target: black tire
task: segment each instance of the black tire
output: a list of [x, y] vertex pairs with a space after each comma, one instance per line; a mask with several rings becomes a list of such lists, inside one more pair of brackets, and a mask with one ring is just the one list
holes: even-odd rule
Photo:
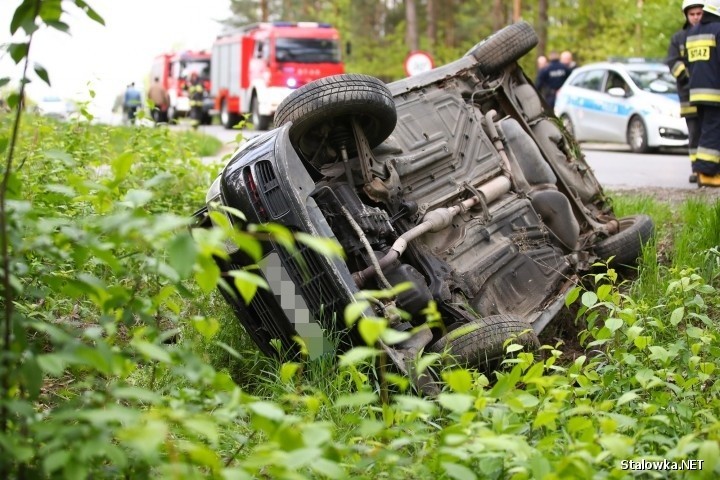
[[610, 263], [616, 265], [635, 266], [642, 251], [642, 246], [652, 238], [654, 231], [654, 224], [651, 218], [646, 215], [636, 215], [624, 217], [619, 220], [620, 227], [618, 233], [602, 240], [595, 244], [593, 248], [595, 254], [602, 260], [608, 260], [612, 255], [615, 259]]
[[448, 351], [462, 363], [485, 370], [496, 367], [505, 356], [504, 341], [513, 336], [517, 336], [514, 342], [535, 349], [540, 346], [538, 338], [527, 321], [515, 315], [505, 314], [500, 314], [477, 319], [452, 331], [430, 346], [430, 350], [437, 353]]
[[270, 125], [272, 118], [271, 116], [261, 115], [259, 112], [259, 103], [256, 95], [253, 95], [251, 102], [251, 110], [252, 120], [253, 126], [255, 131], [263, 131], [268, 129]]
[[474, 46], [466, 55], [473, 56], [477, 61], [478, 68], [481, 73], [488, 75], [497, 73], [509, 64], [519, 59], [535, 47], [538, 42], [538, 38], [532, 26], [524, 20], [503, 28]]
[[220, 117], [221, 123], [226, 129], [231, 129], [240, 122], [240, 118], [236, 113], [229, 112], [227, 102], [224, 98], [221, 103], [220, 113]]
[[343, 119], [357, 118], [372, 149], [384, 141], [393, 131], [397, 122], [397, 114], [392, 95], [386, 85], [380, 80], [374, 77], [358, 74], [342, 74], [326, 77], [309, 83], [291, 93], [279, 106], [275, 114], [275, 125], [278, 127], [292, 121], [289, 134], [292, 144], [305, 155], [311, 156], [315, 153], [325, 134], [319, 127], [327, 124], [331, 129], [344, 123]]
[[647, 129], [644, 122], [641, 117], [635, 115], [629, 120], [626, 135], [627, 142], [634, 153], [647, 153], [651, 151], [650, 147], [648, 145]]

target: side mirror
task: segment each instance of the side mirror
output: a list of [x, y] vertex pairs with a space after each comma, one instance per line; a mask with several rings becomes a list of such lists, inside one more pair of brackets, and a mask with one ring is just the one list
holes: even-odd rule
[[610, 96], [622, 98], [626, 97], [626, 93], [624, 89], [620, 87], [611, 87], [607, 92]]

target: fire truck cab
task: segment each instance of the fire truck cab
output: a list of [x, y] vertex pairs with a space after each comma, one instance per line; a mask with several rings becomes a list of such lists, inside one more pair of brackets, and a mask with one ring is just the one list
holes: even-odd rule
[[161, 54], [155, 58], [151, 71], [151, 83], [155, 78], [159, 78], [162, 85], [168, 92], [170, 99], [170, 105], [168, 111], [168, 121], [172, 121], [182, 117], [188, 116], [190, 109], [190, 102], [185, 85], [189, 84], [191, 73], [197, 73], [203, 83], [207, 93], [203, 105], [203, 116], [201, 120], [201, 124], [211, 124], [214, 102], [210, 96], [210, 89], [211, 54], [208, 50], [186, 51]]
[[212, 48], [211, 75], [212, 95], [215, 100], [215, 108], [220, 114], [221, 123], [227, 128], [231, 128], [241, 120], [243, 114], [250, 113], [253, 126], [258, 130], [266, 130], [270, 126], [278, 104], [295, 89], [307, 83], [326, 76], [344, 73], [344, 66], [342, 62], [339, 32], [329, 25], [315, 22], [273, 22], [253, 24], [218, 36]]

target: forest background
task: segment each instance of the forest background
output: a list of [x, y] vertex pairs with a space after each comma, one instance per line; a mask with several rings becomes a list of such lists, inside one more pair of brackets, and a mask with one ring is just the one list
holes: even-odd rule
[[684, 24], [680, 1], [672, 2], [661, 0], [500, 0], [383, 0], [367, 1], [335, 0], [231, 0], [231, 8], [233, 16], [224, 22], [229, 25], [242, 25], [250, 22], [282, 20], [289, 21], [327, 21], [339, 29], [345, 41], [351, 42], [352, 52], [346, 58], [347, 71], [370, 74], [388, 81], [404, 77], [403, 62], [409, 52], [421, 49], [432, 54], [436, 65], [442, 65], [462, 55], [476, 43], [509, 23], [522, 19], [534, 26], [539, 37], [539, 44], [535, 51], [520, 62], [528, 75], [535, 72], [534, 58], [555, 51], [571, 50], [579, 64], [621, 57], [664, 58], [670, 36]]

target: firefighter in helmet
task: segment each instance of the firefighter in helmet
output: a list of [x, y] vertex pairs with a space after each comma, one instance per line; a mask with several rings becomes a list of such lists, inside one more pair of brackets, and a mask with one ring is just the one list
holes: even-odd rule
[[691, 105], [689, 101], [689, 77], [687, 67], [687, 59], [685, 45], [687, 34], [690, 28], [698, 24], [702, 16], [704, 0], [682, 0], [682, 10], [685, 20], [683, 27], [672, 36], [668, 50], [668, 54], [665, 62], [676, 80], [678, 94], [681, 105], [681, 116], [685, 118], [688, 129], [689, 139], [689, 153], [692, 172], [688, 180], [692, 183], [696, 183], [697, 177], [694, 167], [694, 161], [696, 157], [699, 133], [699, 126], [696, 107]]
[[203, 117], [203, 109], [204, 87], [197, 72], [191, 72], [190, 81], [187, 87], [190, 107], [190, 117], [192, 121], [193, 128], [197, 128], [201, 122]]
[[691, 105], [696, 106], [699, 123], [699, 136], [694, 169], [697, 174], [698, 186], [720, 187], [720, 53], [717, 48], [720, 43], [720, 0], [704, 0], [702, 20], [688, 31], [685, 44], [689, 74], [689, 98]]

